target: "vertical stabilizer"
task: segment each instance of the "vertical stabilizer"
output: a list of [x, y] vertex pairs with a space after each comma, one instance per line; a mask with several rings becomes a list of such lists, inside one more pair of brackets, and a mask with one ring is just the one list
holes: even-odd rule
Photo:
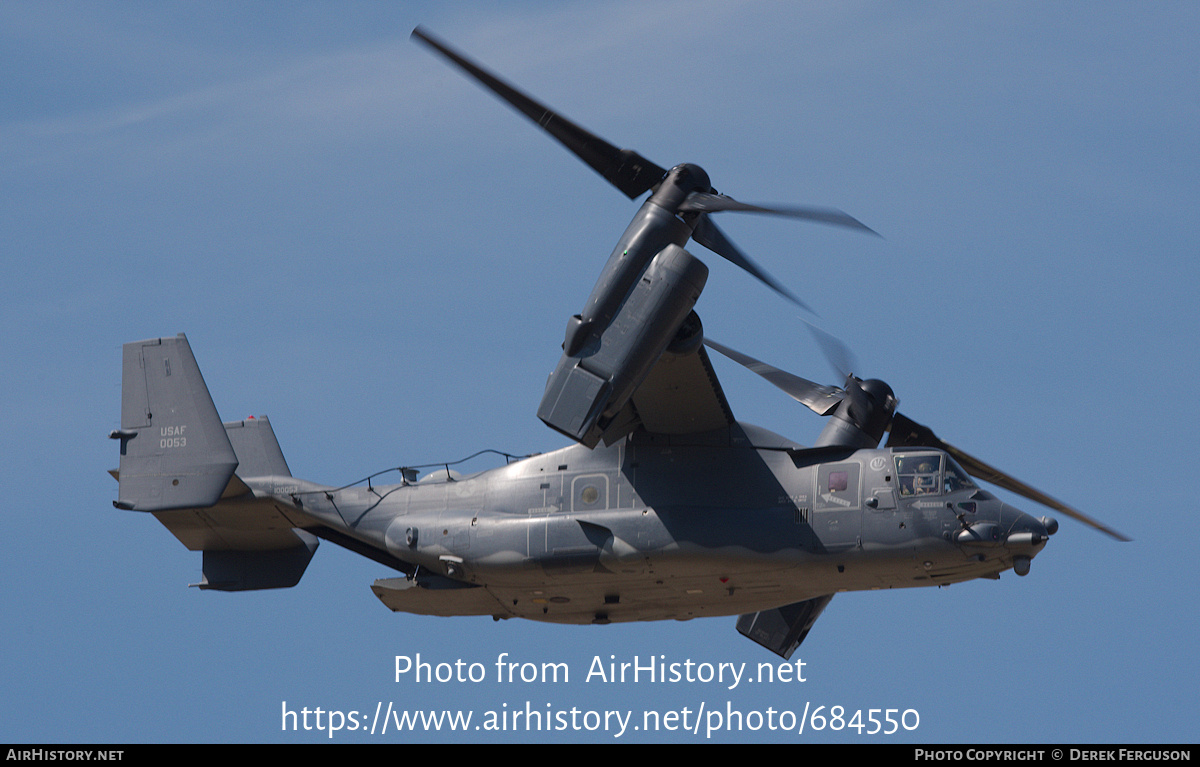
[[120, 508], [147, 511], [207, 507], [216, 504], [239, 463], [184, 334], [171, 338], [152, 339], [123, 345], [122, 404], [121, 429], [110, 436], [121, 440], [119, 499], [113, 503]]
[[279, 476], [290, 477], [291, 473], [267, 416], [260, 416], [223, 424], [227, 436], [234, 450], [238, 464], [238, 474], [240, 478], [267, 476]]

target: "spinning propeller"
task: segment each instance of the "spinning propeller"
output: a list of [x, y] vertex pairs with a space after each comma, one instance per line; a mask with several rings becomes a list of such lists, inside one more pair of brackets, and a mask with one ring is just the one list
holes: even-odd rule
[[[418, 26], [411, 35], [444, 56], [532, 121], [631, 199], [653, 189], [653, 199], [686, 221], [692, 227], [691, 238], [743, 269], [780, 294], [809, 311], [806, 304], [742, 252], [709, 218], [709, 214], [724, 211], [751, 212], [788, 217], [876, 233], [853, 217], [837, 209], [810, 206], [796, 207], [751, 205], [718, 193], [710, 185], [708, 176], [700, 167], [690, 164], [679, 165], [667, 170], [632, 150], [618, 148], [548, 108], [462, 56]], [[673, 194], [658, 194], [666, 182], [674, 184]]]
[[[764, 378], [796, 400], [820, 415], [829, 415], [832, 419], [814, 446], [841, 445], [857, 448], [876, 447], [885, 432], [890, 432], [885, 447], [921, 447], [938, 449], [952, 456], [969, 474], [1053, 509], [1121, 541], [1131, 541], [1126, 536], [984, 462], [938, 437], [931, 429], [896, 411], [898, 402], [888, 384], [875, 379], [861, 380], [845, 370], [846, 382], [842, 388], [818, 384], [774, 367], [706, 338], [705, 344]], [[841, 343], [829, 336], [822, 344], [827, 356], [832, 355], [828, 339], [840, 347]], [[838, 368], [838, 362], [831, 358], [831, 362]]]

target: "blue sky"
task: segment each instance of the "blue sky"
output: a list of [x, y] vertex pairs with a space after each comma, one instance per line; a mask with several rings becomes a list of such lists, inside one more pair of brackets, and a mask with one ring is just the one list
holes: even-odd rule
[[[1195, 54], [1200, 12], [1188, 3], [684, 3], [5, 3], [0, 6], [0, 231], [5, 483], [0, 741], [322, 741], [327, 733], [281, 731], [282, 707], [374, 712], [375, 704], [471, 710], [696, 710], [914, 709], [920, 727], [891, 739], [924, 742], [1194, 742], [1198, 703], [1194, 424], [1199, 420], [1197, 331], [1200, 75]], [[887, 379], [908, 413], [956, 444], [1135, 538], [1124, 545], [1066, 519], [1027, 577], [900, 592], [839, 595], [800, 648], [807, 682], [742, 685], [584, 682], [593, 659], [752, 664], [773, 659], [722, 619], [587, 628], [390, 614], [368, 589], [387, 569], [325, 543], [296, 589], [235, 595], [195, 591], [201, 562], [150, 517], [114, 509], [116, 446], [104, 436], [119, 425], [121, 343], [185, 331], [225, 419], [269, 413], [294, 475], [338, 485], [390, 466], [454, 460], [484, 447], [525, 454], [563, 444], [534, 414], [569, 316], [577, 311], [636, 206], [494, 99], [407, 38], [420, 23], [594, 132], [663, 164], [702, 163], [717, 188], [742, 200], [840, 206], [878, 231], [883, 239], [763, 217], [724, 215], [720, 225], [744, 250], [817, 309], [823, 325], [853, 346], [868, 375]], [[712, 273], [697, 309], [712, 337], [803, 376], [835, 382], [790, 304], [698, 246]], [[393, 657], [420, 653], [427, 662], [566, 662], [569, 684], [396, 683]], [[823, 422], [733, 363], [715, 362], [735, 415], [805, 443]], [[597, 732], [467, 733], [482, 741], [705, 741], [704, 733]], [[848, 730], [788, 733], [763, 729], [714, 734], [712, 740], [890, 742]], [[447, 734], [336, 734], [337, 742], [450, 740]]]

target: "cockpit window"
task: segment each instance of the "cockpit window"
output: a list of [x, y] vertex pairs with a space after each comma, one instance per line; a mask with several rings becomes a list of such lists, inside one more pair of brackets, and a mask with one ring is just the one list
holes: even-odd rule
[[945, 492], [950, 493], [965, 489], [973, 489], [977, 487], [973, 481], [969, 476], [953, 459], [947, 458], [946, 462], [944, 480], [944, 486]]
[[902, 496], [937, 495], [943, 491], [942, 478], [942, 454], [905, 454], [896, 456], [897, 475]]

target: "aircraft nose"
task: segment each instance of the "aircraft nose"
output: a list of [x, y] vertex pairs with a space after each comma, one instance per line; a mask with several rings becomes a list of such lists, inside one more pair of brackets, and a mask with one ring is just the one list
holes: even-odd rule
[[1057, 529], [1057, 523], [1054, 519], [1046, 517], [1036, 518], [1004, 504], [1000, 515], [1006, 522], [1011, 521], [1003, 545], [1011, 553], [1013, 570], [1022, 577], [1029, 573], [1032, 559], [1044, 546], [1048, 539]]
[[1010, 547], [1041, 546], [1057, 529], [1057, 523], [1054, 519], [1046, 517], [1036, 518], [1006, 504], [1002, 506], [1001, 517], [1005, 522], [1010, 522], [1007, 526], [1008, 531], [1006, 542]]

